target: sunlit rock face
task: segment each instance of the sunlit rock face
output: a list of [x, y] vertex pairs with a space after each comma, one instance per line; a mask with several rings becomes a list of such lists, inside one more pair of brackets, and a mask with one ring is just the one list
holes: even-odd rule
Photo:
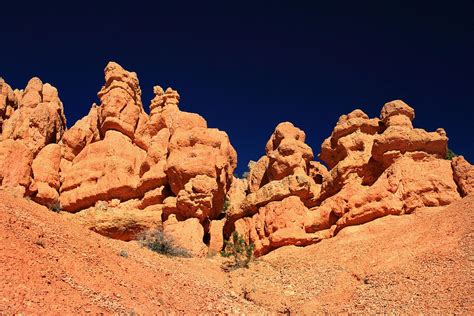
[[0, 189], [32, 200], [55, 210], [62, 210], [65, 216], [102, 235], [123, 240], [134, 240], [145, 230], [159, 228], [174, 238], [178, 244], [196, 256], [219, 252], [234, 230], [241, 234], [246, 242], [254, 244], [255, 255], [263, 255], [277, 248], [288, 245], [305, 246], [333, 236], [347, 226], [359, 225], [383, 216], [407, 214], [421, 207], [445, 206], [474, 192], [474, 167], [461, 156], [450, 161], [446, 159], [448, 137], [443, 129], [430, 132], [414, 127], [415, 110], [400, 99], [384, 104], [379, 118], [371, 118], [359, 108], [340, 117], [329, 137], [325, 139], [317, 156], [306, 143], [306, 133], [290, 122], [279, 123], [269, 137], [263, 157], [249, 164], [248, 175], [242, 180], [233, 175], [238, 158], [226, 132], [210, 127], [201, 115], [180, 111], [180, 94], [174, 89], [155, 86], [148, 114], [143, 108], [138, 76], [111, 61], [104, 70], [105, 82], [98, 94], [99, 102], [92, 105], [88, 114], [67, 129], [63, 107], [57, 89], [35, 77], [21, 90], [13, 90], [4, 80], [0, 80]]

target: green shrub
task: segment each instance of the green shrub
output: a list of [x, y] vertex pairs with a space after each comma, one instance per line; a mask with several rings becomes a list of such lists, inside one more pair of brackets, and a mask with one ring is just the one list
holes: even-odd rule
[[51, 203], [48, 208], [52, 211], [58, 213], [62, 211], [62, 209], [61, 205], [59, 201], [54, 201], [56, 202]]
[[95, 205], [96, 210], [101, 211], [108, 211], [108, 203], [105, 201], [98, 201]]
[[231, 268], [247, 268], [253, 256], [254, 246], [255, 245], [251, 244], [247, 245], [244, 239], [235, 230], [231, 237], [228, 241], [225, 241], [225, 245], [224, 250], [220, 253], [224, 257], [233, 257], [234, 261]]
[[227, 211], [230, 205], [230, 202], [228, 198], [226, 197], [224, 201], [223, 207], [221, 211], [221, 214], [225, 214]]
[[159, 229], [150, 230], [142, 234], [139, 239], [141, 245], [155, 252], [169, 256], [184, 257], [191, 257], [188, 251], [185, 249], [175, 245], [175, 243], [172, 237], [165, 234], [161, 228], [157, 228]]
[[448, 148], [447, 153], [445, 158], [448, 160], [452, 160], [454, 157], [458, 156], [457, 154], [452, 151], [452, 150]]
[[128, 252], [124, 250], [121, 250], [119, 254], [121, 257], [128, 258]]

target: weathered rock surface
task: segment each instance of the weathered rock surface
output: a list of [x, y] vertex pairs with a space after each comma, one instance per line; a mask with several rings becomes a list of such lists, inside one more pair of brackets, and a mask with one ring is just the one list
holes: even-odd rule
[[[285, 122], [277, 125], [266, 146], [266, 154], [255, 163], [249, 166], [250, 170], [248, 177], [249, 194], [243, 199], [239, 197], [239, 203], [234, 203], [231, 198], [232, 205], [228, 210], [226, 216], [227, 220], [225, 230], [226, 237], [230, 235], [234, 227], [234, 222], [242, 218], [252, 216], [257, 213], [263, 207], [271, 202], [280, 201], [292, 196], [297, 197], [308, 207], [314, 206], [320, 191], [322, 179], [322, 175], [327, 173], [322, 165], [319, 169], [313, 160], [313, 152], [305, 143], [305, 133], [290, 122]], [[251, 218], [247, 224], [252, 225], [251, 221], [256, 219]], [[315, 179], [319, 181], [318, 185]]]
[[262, 255], [276, 248], [287, 245], [296, 245], [303, 246], [318, 242], [326, 236], [327, 232], [310, 233], [306, 233], [305, 227], [311, 224], [311, 217], [308, 210], [297, 196], [291, 196], [279, 201], [271, 202], [264, 206], [258, 209], [258, 213], [250, 217], [242, 218], [235, 222], [236, 231], [243, 236], [247, 243], [253, 243], [255, 246], [255, 255]]
[[[220, 212], [224, 204], [225, 195], [230, 187], [237, 161], [236, 153], [229, 141], [227, 134], [216, 129], [195, 128], [189, 130], [179, 129], [171, 136], [169, 147], [169, 154], [165, 170], [172, 192], [178, 196], [178, 210], [181, 201], [190, 200], [180, 205], [186, 206], [182, 209], [187, 213], [192, 200], [196, 200], [194, 210], [200, 209], [200, 212], [193, 211], [196, 217], [202, 219], [206, 217], [214, 220]], [[200, 176], [205, 178], [191, 180]], [[207, 199], [203, 197], [207, 194]]]
[[44, 147], [38, 154], [32, 163], [32, 169], [34, 181], [30, 187], [30, 192], [38, 192], [33, 195], [33, 199], [39, 203], [45, 205], [51, 205], [58, 201], [60, 185], [60, 172], [61, 150], [61, 146], [57, 144], [53, 143]]
[[347, 204], [341, 209], [335, 209], [336, 214], [344, 214], [336, 223], [338, 230], [351, 225], [358, 225], [386, 215], [397, 215], [409, 213], [419, 208], [426, 207], [445, 206], [460, 198], [449, 161], [434, 158], [433, 156], [422, 155], [418, 157], [406, 156], [398, 160], [384, 172], [371, 187], [361, 187], [347, 198]]
[[474, 168], [462, 156], [445, 161], [448, 138], [443, 128], [430, 132], [413, 127], [414, 109], [401, 100], [390, 101], [381, 108], [380, 118], [371, 118], [359, 109], [340, 117], [330, 136], [324, 140], [318, 157], [326, 165], [314, 160], [313, 150], [305, 143], [306, 133], [289, 122], [278, 123], [265, 147], [265, 154], [256, 162], [249, 163], [249, 172], [244, 180], [233, 176], [237, 163], [237, 155], [226, 133], [207, 126], [205, 119], [197, 114], [180, 111], [180, 94], [174, 89], [155, 86], [149, 115], [143, 110], [138, 75], [111, 61], [105, 68], [105, 82], [98, 94], [99, 105], [93, 104], [89, 113], [67, 130], [62, 104], [57, 89], [34, 76], [23, 90], [13, 90], [4, 80], [0, 80], [0, 188], [21, 197], [29, 197], [34, 201], [57, 211], [61, 209], [70, 213], [67, 217], [103, 235], [124, 240], [133, 240], [144, 230], [161, 227], [194, 255], [201, 256], [207, 252], [206, 241], [212, 254], [221, 251], [224, 240], [235, 230], [244, 235], [246, 241], [255, 244], [255, 255], [262, 255], [283, 245], [307, 245], [332, 236], [348, 226], [359, 225], [383, 216], [406, 214], [423, 207], [445, 206], [474, 192]]
[[161, 213], [162, 215], [161, 207], [157, 206], [152, 206], [142, 210], [124, 205], [118, 205], [112, 202], [98, 201], [95, 206], [86, 209], [76, 214], [72, 214], [68, 215], [72, 221], [77, 222], [85, 227], [102, 235], [112, 238], [127, 241], [133, 240], [138, 238], [142, 232], [160, 227], [162, 224]]
[[[59, 183], [57, 179], [51, 179], [58, 175], [54, 170], [57, 166], [57, 158], [49, 152], [39, 157], [34, 170], [31, 169], [33, 161], [46, 145], [58, 142], [63, 135], [66, 125], [66, 121], [63, 111], [63, 106], [59, 98], [57, 89], [47, 83], [43, 84], [39, 78], [34, 77], [28, 83], [24, 90], [14, 90], [1, 79], [0, 85], [0, 187], [21, 196], [34, 194], [41, 202], [46, 204], [57, 198], [58, 194]], [[32, 181], [36, 173], [38, 177], [38, 183]], [[43, 172], [38, 169], [42, 168]]]
[[18, 107], [18, 99], [15, 94], [15, 93], [12, 89], [4, 80], [0, 78], [0, 133], [2, 133], [3, 122], [9, 118], [14, 112]]
[[63, 111], [63, 106], [58, 96], [57, 89], [48, 84], [43, 84], [40, 79], [35, 77], [31, 79], [22, 94], [21, 98], [18, 102], [18, 107], [8, 119], [3, 122], [2, 135], [3, 140], [11, 139], [16, 140], [22, 140], [34, 156], [45, 146], [50, 143], [54, 143], [60, 140], [64, 131], [66, 124], [66, 120]]
[[218, 253], [223, 249], [224, 245], [224, 235], [223, 231], [226, 219], [224, 218], [225, 219], [211, 221], [209, 225], [209, 233], [210, 237], [209, 246], [209, 253], [213, 254], [217, 254]]
[[61, 141], [63, 152], [62, 157], [71, 162], [87, 145], [100, 140], [99, 123], [99, 108], [94, 104], [87, 116], [78, 121], [69, 129], [65, 132]]
[[171, 237], [177, 247], [183, 248], [187, 250], [191, 256], [205, 256], [207, 252], [207, 247], [203, 242], [204, 234], [204, 230], [202, 226], [197, 218], [190, 218], [184, 221], [178, 221], [174, 215], [171, 215], [168, 220], [163, 223], [163, 230], [164, 234]]
[[26, 145], [20, 140], [13, 140], [10, 139], [0, 142], [0, 184], [3, 189], [11, 190], [16, 194], [20, 196], [24, 195], [31, 181], [31, 166], [33, 158], [33, 155]]
[[100, 200], [110, 200], [116, 198], [123, 200], [140, 197], [140, 194], [137, 189], [139, 184], [141, 167], [145, 159], [146, 153], [138, 147], [134, 146], [129, 138], [120, 132], [112, 130], [108, 130], [103, 140], [93, 143], [83, 149], [79, 155], [75, 157], [70, 166], [62, 172], [62, 182], [60, 199], [63, 209], [67, 211], [75, 212], [93, 205]]
[[117, 130], [131, 138], [133, 138], [139, 117], [143, 112], [141, 100], [141, 92], [137, 76], [135, 72], [128, 72], [115, 62], [109, 62], [105, 69], [105, 83], [98, 95], [101, 102], [99, 119], [100, 129], [103, 134], [109, 130]]
[[[452, 163], [445, 159], [447, 148], [447, 138], [444, 130], [440, 129], [433, 133], [413, 128], [414, 110], [401, 100], [385, 103], [380, 118], [370, 118], [360, 110], [341, 116], [331, 135], [323, 143], [319, 157], [330, 169], [313, 160], [312, 152], [304, 146], [304, 133], [289, 123], [279, 124], [265, 147], [267, 154], [251, 167], [249, 175], [249, 192], [238, 208], [231, 208], [227, 214], [227, 226], [234, 224], [235, 229], [246, 236], [246, 240], [255, 244], [257, 256], [285, 244], [297, 245], [312, 242], [335, 235], [344, 227], [362, 224], [383, 216], [406, 214], [423, 207], [434, 207], [447, 205], [472, 192], [472, 166], [461, 158], [455, 158]], [[289, 230], [296, 236], [282, 238], [282, 243], [274, 241], [280, 233], [268, 228], [275, 219], [270, 214], [275, 213], [276, 205], [285, 205], [289, 214], [293, 214], [287, 201], [291, 198], [300, 216], [299, 224]], [[280, 220], [295, 223], [294, 217], [279, 215]], [[311, 239], [316, 232], [318, 237]], [[298, 208], [296, 201], [303, 207]]]
[[457, 156], [452, 159], [452, 164], [454, 179], [458, 186], [461, 194], [463, 196], [474, 194], [474, 166], [465, 160], [463, 156]]

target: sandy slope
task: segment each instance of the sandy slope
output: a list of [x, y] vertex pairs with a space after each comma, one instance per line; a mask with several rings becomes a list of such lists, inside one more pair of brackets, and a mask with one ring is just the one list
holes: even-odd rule
[[[277, 250], [253, 263], [250, 269], [241, 269], [228, 273], [221, 271], [221, 258], [187, 259], [168, 258], [151, 252], [134, 243], [111, 240], [86, 230], [63, 217], [29, 201], [0, 193], [0, 313], [36, 312], [63, 313], [151, 313], [160, 311], [213, 312], [244, 312], [250, 314], [260, 314], [265, 311], [288, 313], [357, 312], [364, 313], [408, 313], [427, 312], [473, 314], [474, 231], [473, 227], [474, 195], [445, 208], [424, 209], [407, 216], [382, 218], [362, 226], [346, 228], [336, 237], [306, 248], [287, 247]], [[129, 254], [127, 258], [118, 255], [123, 250]]]

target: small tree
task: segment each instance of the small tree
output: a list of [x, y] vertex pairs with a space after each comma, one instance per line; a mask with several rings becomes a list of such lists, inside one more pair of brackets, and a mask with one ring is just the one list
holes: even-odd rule
[[452, 150], [448, 148], [446, 156], [447, 161], [448, 160], [452, 160], [454, 157], [459, 156], [457, 154], [452, 151]]
[[251, 242], [251, 244], [247, 245], [243, 237], [238, 234], [237, 231], [234, 231], [231, 237], [228, 241], [225, 241], [225, 245], [224, 250], [220, 253], [224, 257], [234, 257], [234, 262], [232, 266], [234, 268], [243, 268], [243, 267], [247, 268], [253, 256], [254, 246]]

